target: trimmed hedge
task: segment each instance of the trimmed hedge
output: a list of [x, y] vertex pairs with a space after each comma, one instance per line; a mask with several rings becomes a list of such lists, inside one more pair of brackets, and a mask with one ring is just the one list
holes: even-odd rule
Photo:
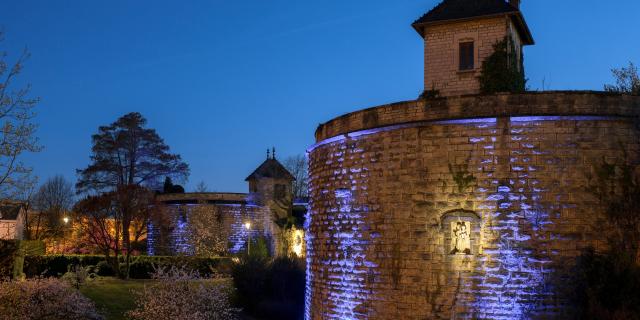
[[[201, 275], [206, 276], [213, 274], [214, 272], [226, 274], [230, 273], [232, 263], [230, 258], [208, 258], [186, 257], [158, 256], [137, 256], [131, 258], [130, 272], [129, 277], [135, 279], [149, 279], [154, 270], [153, 266], [160, 267], [166, 267], [174, 265], [181, 266], [185, 266], [191, 269], [198, 271]], [[97, 271], [99, 275], [106, 276], [110, 276], [115, 274], [110, 265], [106, 263], [105, 257], [101, 255], [46, 255], [44, 256], [29, 256], [25, 257], [25, 264], [24, 271], [28, 277], [35, 277], [39, 276], [52, 277], [57, 277], [61, 276], [68, 271], [70, 267], [74, 265], [89, 266], [98, 266]], [[124, 267], [124, 257], [121, 256], [119, 260], [122, 269]]]
[[16, 270], [17, 257], [19, 248], [19, 241], [11, 240], [0, 240], [0, 278], [4, 278], [9, 277], [13, 278], [15, 276]]
[[5, 278], [9, 277], [14, 279], [23, 278], [24, 276], [23, 269], [25, 256], [31, 254], [37, 255], [44, 253], [44, 243], [40, 241], [8, 240], [0, 240], [0, 278]]

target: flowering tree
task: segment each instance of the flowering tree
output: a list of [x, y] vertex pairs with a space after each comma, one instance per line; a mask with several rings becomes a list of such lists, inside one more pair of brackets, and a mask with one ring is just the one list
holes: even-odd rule
[[162, 319], [193, 320], [233, 320], [238, 319], [238, 310], [232, 307], [229, 297], [230, 290], [227, 286], [211, 283], [203, 279], [195, 272], [180, 268], [174, 267], [168, 270], [157, 269], [154, 275], [154, 279], [158, 280], [155, 284], [146, 286], [140, 291], [136, 292], [136, 308], [127, 314], [132, 320], [153, 320]]
[[206, 257], [217, 256], [226, 252], [228, 239], [224, 231], [222, 213], [219, 208], [208, 208], [193, 208], [189, 218], [189, 242], [194, 249], [196, 255]]
[[0, 281], [0, 319], [25, 320], [45, 320], [49, 319], [82, 320], [103, 319], [103, 317], [97, 313], [95, 306], [92, 301], [85, 297], [78, 291], [62, 280], [51, 278], [40, 278], [23, 281]]

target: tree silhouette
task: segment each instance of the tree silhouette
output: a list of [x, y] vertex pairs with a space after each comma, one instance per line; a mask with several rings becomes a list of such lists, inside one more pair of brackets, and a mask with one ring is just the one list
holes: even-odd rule
[[152, 205], [152, 199], [147, 192], [142, 192], [140, 188], [159, 190], [163, 178], [170, 177], [185, 181], [189, 173], [189, 166], [184, 163], [179, 155], [170, 153], [170, 149], [154, 129], [145, 128], [146, 120], [140, 113], [134, 112], [125, 115], [110, 125], [100, 127], [99, 132], [92, 137], [93, 145], [90, 165], [84, 169], [78, 170], [79, 178], [76, 187], [79, 193], [111, 193], [115, 209], [121, 217], [120, 221], [121, 227], [123, 248], [126, 255], [127, 276], [130, 262], [131, 245], [130, 232], [132, 224], [142, 209]]

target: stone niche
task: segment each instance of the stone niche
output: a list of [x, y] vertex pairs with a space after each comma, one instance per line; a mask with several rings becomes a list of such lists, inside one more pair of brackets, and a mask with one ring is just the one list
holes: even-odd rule
[[441, 219], [441, 232], [444, 238], [444, 253], [449, 263], [449, 269], [459, 271], [472, 271], [472, 266], [473, 258], [480, 253], [481, 233], [481, 218], [474, 212], [460, 209], [448, 212], [443, 215]]
[[562, 312], [563, 297], [554, 296], [545, 284], [558, 266], [567, 266], [587, 246], [601, 247], [605, 241], [597, 223], [602, 210], [588, 189], [588, 173], [601, 161], [638, 163], [640, 159], [640, 135], [637, 127], [640, 97], [594, 92], [541, 92], [534, 93], [467, 96], [411, 101], [367, 109], [342, 116], [321, 125], [316, 132], [317, 143], [309, 149], [311, 202], [307, 224], [307, 280], [306, 319], [488, 319], [553, 318]]

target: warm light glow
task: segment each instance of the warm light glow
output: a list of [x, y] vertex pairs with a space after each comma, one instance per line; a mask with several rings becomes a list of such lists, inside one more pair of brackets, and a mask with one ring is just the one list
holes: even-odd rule
[[291, 242], [292, 244], [291, 249], [292, 251], [296, 256], [301, 258], [304, 257], [304, 231], [302, 230], [294, 229], [291, 234]]
[[248, 230], [252, 229], [251, 228], [251, 224], [250, 222], [246, 222], [244, 225], [244, 227]]
[[69, 223], [70, 219], [68, 217], [64, 217], [63, 220], [64, 223], [67, 224]]

